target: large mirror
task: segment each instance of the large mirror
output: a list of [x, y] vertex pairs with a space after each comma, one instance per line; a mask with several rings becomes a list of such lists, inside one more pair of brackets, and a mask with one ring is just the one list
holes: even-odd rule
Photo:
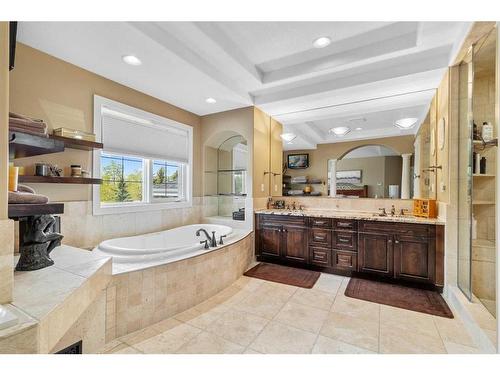
[[[397, 199], [401, 198], [401, 192], [403, 157], [393, 150], [388, 147], [379, 145], [362, 146], [351, 151], [338, 160], [333, 159], [329, 160], [329, 191], [331, 188], [331, 173], [335, 169], [336, 177], [336, 197], [381, 198], [392, 198]], [[336, 164], [334, 169], [332, 164]]]

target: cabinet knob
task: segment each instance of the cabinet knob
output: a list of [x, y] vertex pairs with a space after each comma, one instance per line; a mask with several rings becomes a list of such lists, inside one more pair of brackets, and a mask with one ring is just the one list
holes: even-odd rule
[[393, 241], [397, 244], [399, 244], [399, 241], [397, 240]]
[[388, 240], [388, 243], [392, 243], [392, 240]]

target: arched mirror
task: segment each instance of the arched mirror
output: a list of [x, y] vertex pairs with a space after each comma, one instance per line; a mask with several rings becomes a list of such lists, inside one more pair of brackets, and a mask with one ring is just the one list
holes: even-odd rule
[[[382, 145], [365, 145], [351, 150], [338, 159], [330, 159], [328, 163], [329, 177], [329, 193], [332, 185], [337, 187], [335, 197], [358, 198], [379, 198], [408, 199], [413, 196], [412, 162], [411, 153], [402, 155], [390, 148]], [[333, 172], [336, 176], [333, 181]]]

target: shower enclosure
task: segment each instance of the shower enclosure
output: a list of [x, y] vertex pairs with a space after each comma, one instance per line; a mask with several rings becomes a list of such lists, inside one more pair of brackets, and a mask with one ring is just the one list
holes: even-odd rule
[[[469, 300], [480, 303], [494, 316], [496, 316], [495, 266], [496, 262], [496, 224], [495, 220], [496, 210], [496, 180], [497, 126], [495, 119], [496, 71], [496, 30], [494, 29], [470, 48], [459, 67], [459, 83], [458, 112], [459, 119], [458, 150], [458, 210], [457, 214], [458, 244], [458, 263], [457, 282], [459, 287]], [[492, 135], [488, 130], [493, 128]]]

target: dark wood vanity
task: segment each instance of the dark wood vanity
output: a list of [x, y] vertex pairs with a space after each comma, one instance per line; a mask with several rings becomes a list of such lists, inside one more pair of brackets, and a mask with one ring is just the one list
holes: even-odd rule
[[256, 232], [255, 243], [257, 260], [307, 268], [343, 275], [355, 274], [380, 277], [388, 280], [425, 286], [442, 290], [444, 267], [444, 225], [407, 223], [376, 220], [311, 217], [261, 213], [256, 213]]

